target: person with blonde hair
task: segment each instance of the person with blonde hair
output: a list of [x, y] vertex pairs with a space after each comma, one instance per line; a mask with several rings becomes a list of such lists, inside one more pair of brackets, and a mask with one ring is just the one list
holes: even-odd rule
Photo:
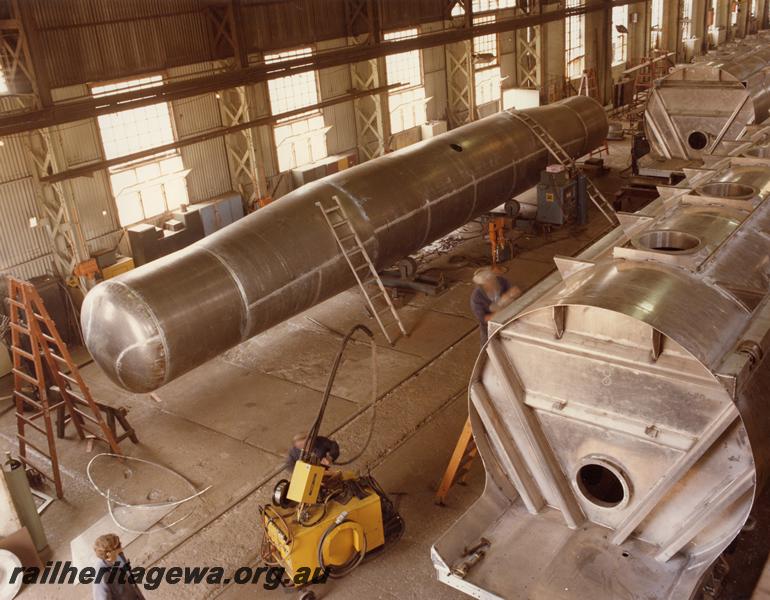
[[94, 552], [98, 559], [96, 567], [96, 577], [92, 585], [93, 600], [144, 600], [144, 596], [130, 574], [130, 564], [125, 557], [120, 539], [117, 535], [110, 533], [99, 536], [94, 543]]

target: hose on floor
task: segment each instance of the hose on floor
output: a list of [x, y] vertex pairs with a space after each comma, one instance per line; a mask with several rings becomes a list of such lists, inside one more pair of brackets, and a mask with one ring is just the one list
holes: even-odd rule
[[[113, 506], [117, 505], [132, 510], [151, 510], [168, 509], [169, 512], [201, 496], [210, 489], [210, 485], [201, 490], [196, 490], [195, 486], [186, 478], [176, 471], [158, 463], [135, 457], [124, 456], [112, 453], [100, 453], [91, 458], [86, 467], [86, 475], [94, 490], [106, 499], [108, 512], [115, 525], [121, 529], [131, 533], [144, 534], [163, 529], [169, 529], [193, 514], [195, 507], [171, 523], [165, 524], [157, 524], [154, 528], [142, 530], [132, 529], [120, 523], [114, 513]], [[104, 457], [114, 459], [123, 463], [133, 461], [137, 463], [149, 465], [176, 477], [190, 489], [190, 495], [181, 499], [162, 502], [140, 503], [130, 503], [122, 501], [114, 497], [110, 488], [102, 489], [96, 482], [93, 476], [92, 469], [94, 462]]]

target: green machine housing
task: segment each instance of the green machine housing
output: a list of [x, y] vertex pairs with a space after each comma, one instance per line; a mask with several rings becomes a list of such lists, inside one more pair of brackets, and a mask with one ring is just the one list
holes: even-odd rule
[[540, 181], [537, 186], [537, 212], [536, 219], [538, 223], [549, 225], [563, 225], [568, 222], [583, 226], [587, 221], [586, 189], [585, 176], [579, 173], [573, 176], [562, 165], [553, 165], [542, 171]]

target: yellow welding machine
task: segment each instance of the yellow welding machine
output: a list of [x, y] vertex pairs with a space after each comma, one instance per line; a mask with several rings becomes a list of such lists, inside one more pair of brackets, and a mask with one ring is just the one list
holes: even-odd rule
[[[336, 567], [348, 564], [367, 553], [384, 545], [385, 541], [381, 497], [376, 491], [368, 487], [363, 487], [363, 497], [352, 496], [339, 503], [334, 497], [321, 505], [316, 505], [310, 515], [311, 520], [319, 519], [310, 526], [299, 522], [297, 510], [289, 507], [265, 506], [263, 513], [263, 524], [268, 540], [274, 551], [274, 556], [286, 570], [287, 575], [293, 579], [301, 567], [314, 574], [318, 568]], [[316, 513], [323, 516], [316, 517]]]

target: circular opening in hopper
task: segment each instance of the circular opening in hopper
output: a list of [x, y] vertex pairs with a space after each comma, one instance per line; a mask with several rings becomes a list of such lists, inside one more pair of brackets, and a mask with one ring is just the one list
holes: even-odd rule
[[606, 463], [602, 464], [598, 462], [590, 462], [585, 464], [577, 471], [576, 479], [578, 488], [583, 496], [592, 503], [604, 508], [613, 508], [619, 506], [628, 496], [628, 487], [621, 478], [621, 474], [618, 470]]
[[706, 134], [700, 131], [693, 131], [688, 137], [688, 143], [691, 148], [695, 150], [701, 150], [705, 148], [708, 142], [708, 138]]
[[671, 230], [660, 230], [647, 232], [639, 236], [636, 240], [636, 245], [643, 248], [663, 252], [684, 252], [692, 250], [700, 245], [700, 240], [696, 236], [679, 231]]
[[746, 200], [750, 199], [757, 194], [757, 190], [752, 186], [740, 183], [728, 182], [713, 182], [697, 187], [696, 191], [699, 195], [733, 199]]

